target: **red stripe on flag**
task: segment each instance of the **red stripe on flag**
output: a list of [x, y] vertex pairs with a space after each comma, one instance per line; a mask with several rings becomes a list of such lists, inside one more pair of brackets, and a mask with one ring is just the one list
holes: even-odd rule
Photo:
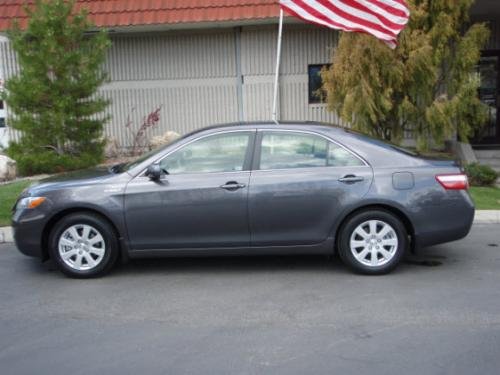
[[394, 47], [399, 33], [404, 27], [408, 20], [409, 16], [409, 12], [405, 0], [279, 0], [281, 7], [291, 14], [308, 22], [314, 23], [336, 29], [352, 32], [360, 32], [370, 34], [384, 41], [392, 47]]
[[[308, 4], [301, 0], [294, 0], [293, 2], [312, 16], [330, 25], [330, 27], [339, 29], [350, 32], [358, 32], [371, 34], [369, 32], [362, 28], [351, 27], [344, 24], [339, 23], [330, 19], [330, 18], [319, 12], [315, 9], [309, 6]], [[291, 9], [285, 6], [286, 9], [298, 17], [307, 21], [314, 23], [314, 21], [308, 20], [301, 15], [297, 13]], [[394, 40], [394, 37], [390, 35], [386, 35], [385, 41], [390, 41]]]
[[[408, 14], [398, 8], [396, 8], [388, 4], [378, 0], [367, 0], [371, 3], [385, 10], [389, 13], [393, 14], [396, 16], [402, 17], [404, 18], [408, 18]], [[408, 8], [407, 4], [403, 1], [392, 0], [395, 2], [399, 3], [404, 6], [408, 9]]]
[[[392, 29], [396, 29], [398, 30], [402, 29], [405, 25], [398, 24], [391, 21], [381, 14], [376, 12], [364, 5], [354, 0], [338, 0], [341, 2], [353, 8], [355, 8], [366, 13], [368, 13], [375, 17], [382, 23], [386, 26]], [[394, 12], [389, 12], [392, 13]]]
[[317, 0], [317, 2], [326, 7], [334, 13], [339, 16], [347, 20], [352, 22], [386, 34], [395, 38], [398, 35], [392, 31], [385, 28], [380, 25], [367, 20], [346, 12], [334, 5], [328, 0]]

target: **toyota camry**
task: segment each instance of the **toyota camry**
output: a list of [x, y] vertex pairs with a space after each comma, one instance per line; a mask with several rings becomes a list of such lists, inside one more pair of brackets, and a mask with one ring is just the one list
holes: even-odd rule
[[394, 269], [408, 250], [460, 239], [468, 234], [473, 221], [474, 205], [468, 193], [467, 178], [455, 161], [429, 159], [391, 144], [334, 126], [311, 123], [245, 123], [210, 127], [189, 134], [171, 144], [147, 154], [129, 163], [60, 175], [33, 185], [22, 193], [13, 209], [14, 236], [18, 249], [24, 254], [46, 260], [51, 258], [64, 274], [78, 278], [94, 277], [108, 272], [118, 260], [125, 261], [131, 258], [166, 256], [280, 254], [338, 254], [343, 262], [356, 273], [383, 274]]

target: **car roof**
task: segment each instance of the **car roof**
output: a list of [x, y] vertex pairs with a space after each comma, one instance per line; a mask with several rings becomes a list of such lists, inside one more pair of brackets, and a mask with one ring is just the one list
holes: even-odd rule
[[249, 122], [236, 122], [212, 125], [210, 126], [198, 129], [184, 136], [186, 137], [205, 132], [210, 132], [219, 130], [246, 129], [260, 129], [264, 128], [267, 129], [271, 128], [279, 130], [281, 129], [292, 130], [310, 130], [322, 133], [327, 132], [338, 132], [338, 134], [345, 133], [349, 130], [338, 125], [313, 121], [283, 121], [279, 122], [265, 121], [255, 121]]

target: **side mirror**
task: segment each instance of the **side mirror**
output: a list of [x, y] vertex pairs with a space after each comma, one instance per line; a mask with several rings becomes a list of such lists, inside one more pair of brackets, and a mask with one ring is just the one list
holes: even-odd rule
[[160, 180], [161, 176], [161, 168], [159, 164], [152, 164], [150, 165], [149, 165], [145, 173], [145, 175], [151, 179], [151, 180], [156, 181]]

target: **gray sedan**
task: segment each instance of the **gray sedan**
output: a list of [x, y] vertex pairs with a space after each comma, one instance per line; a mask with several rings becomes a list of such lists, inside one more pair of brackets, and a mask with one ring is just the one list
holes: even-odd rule
[[454, 161], [429, 160], [395, 146], [338, 127], [309, 123], [253, 123], [216, 126], [192, 133], [165, 147], [148, 154], [131, 163], [59, 176], [30, 187], [20, 196], [13, 213], [14, 234], [17, 246], [24, 254], [44, 259], [52, 258], [65, 275], [83, 278], [104, 274], [120, 259], [160, 256], [261, 254], [338, 253], [343, 262], [354, 271], [367, 274], [384, 274], [395, 268], [407, 250], [459, 239], [467, 235], [473, 222], [474, 205], [467, 191], [467, 178]]

